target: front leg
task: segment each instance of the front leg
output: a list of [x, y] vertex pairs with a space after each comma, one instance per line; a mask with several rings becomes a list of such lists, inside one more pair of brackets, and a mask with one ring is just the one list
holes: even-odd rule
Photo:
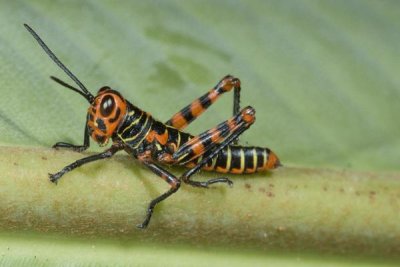
[[74, 145], [69, 143], [61, 142], [57, 142], [54, 146], [53, 144], [53, 148], [67, 148], [77, 152], [81, 152], [85, 150], [90, 146], [89, 131], [87, 124], [88, 120], [88, 116], [85, 123], [84, 140], [83, 145]]
[[54, 174], [49, 174], [50, 181], [54, 183], [57, 183], [60, 178], [66, 173], [71, 171], [76, 168], [83, 165], [84, 164], [98, 160], [108, 158], [112, 156], [118, 151], [123, 149], [125, 145], [118, 143], [114, 143], [110, 148], [103, 152], [99, 154], [94, 155], [84, 158], [78, 160], [70, 164], [65, 167], [60, 171]]

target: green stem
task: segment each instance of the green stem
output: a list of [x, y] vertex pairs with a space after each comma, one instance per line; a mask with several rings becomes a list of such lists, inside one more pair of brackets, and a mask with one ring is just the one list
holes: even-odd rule
[[[398, 173], [388, 174], [285, 167], [269, 173], [241, 176], [230, 176], [234, 182], [233, 188], [217, 185], [207, 190], [183, 185], [179, 191], [157, 207], [148, 229], [144, 230], [136, 229], [135, 225], [142, 222], [148, 202], [167, 190], [169, 185], [142, 167], [133, 158], [120, 154], [111, 159], [91, 163], [66, 174], [56, 185], [49, 182], [47, 174], [56, 172], [76, 159], [83, 158], [82, 154], [66, 151], [35, 148], [22, 148], [0, 147], [0, 231], [26, 231], [58, 233], [76, 236], [95, 237], [100, 236], [144, 242], [158, 242], [172, 244], [194, 244], [205, 247], [209, 245], [233, 248], [243, 248], [261, 250], [279, 249], [294, 251], [313, 251], [346, 254], [363, 254], [396, 257], [400, 254], [400, 178]], [[200, 180], [218, 176], [218, 174], [202, 172], [194, 178]], [[170, 168], [173, 173], [182, 173], [181, 169]]]

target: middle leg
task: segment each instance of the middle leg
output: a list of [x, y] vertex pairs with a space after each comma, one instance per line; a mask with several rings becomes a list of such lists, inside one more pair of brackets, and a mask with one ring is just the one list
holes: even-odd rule
[[137, 227], [143, 229], [147, 227], [149, 223], [156, 205], [170, 196], [176, 192], [180, 187], [180, 180], [178, 180], [175, 176], [159, 166], [151, 162], [141, 161], [146, 167], [147, 167], [154, 173], [163, 179], [170, 185], [170, 189], [156, 198], [151, 201], [147, 209], [147, 211], [145, 219], [141, 224], [137, 225]]

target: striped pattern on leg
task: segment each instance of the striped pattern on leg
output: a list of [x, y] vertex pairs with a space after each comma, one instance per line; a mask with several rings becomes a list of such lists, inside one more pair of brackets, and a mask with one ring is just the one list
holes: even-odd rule
[[[169, 120], [164, 124], [170, 125], [178, 129], [182, 130], [194, 120], [198, 117], [222, 95], [223, 93], [228, 92], [235, 88], [235, 97], [239, 97], [240, 85], [240, 80], [230, 75], [227, 75], [212, 89], [207, 93], [195, 100], [190, 104], [177, 113]], [[239, 99], [234, 99], [234, 110], [239, 110]]]

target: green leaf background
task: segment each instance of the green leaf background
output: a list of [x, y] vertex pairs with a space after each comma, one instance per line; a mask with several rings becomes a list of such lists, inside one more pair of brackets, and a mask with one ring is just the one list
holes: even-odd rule
[[[0, 134], [0, 144], [5, 147], [35, 147], [46, 148], [58, 141], [82, 142], [87, 103], [82, 97], [52, 82], [48, 77], [53, 75], [70, 82], [64, 73], [55, 66], [21, 24], [26, 23], [33, 27], [56, 54], [82, 81], [94, 94], [104, 84], [120, 91], [128, 100], [164, 122], [182, 107], [211, 88], [227, 73], [242, 78], [242, 105], [252, 105], [257, 111], [256, 124], [240, 138], [243, 144], [266, 146], [275, 151], [286, 166], [341, 169], [362, 171], [399, 173], [400, 167], [400, 77], [398, 73], [400, 65], [400, 2], [386, 0], [377, 0], [277, 1], [0, 1]], [[231, 116], [232, 96], [226, 95], [187, 129], [196, 134], [209, 128]], [[6, 242], [17, 242], [21, 247], [28, 246], [29, 240], [19, 241], [19, 237]], [[90, 265], [90, 258], [78, 262]], [[195, 253], [194, 258], [198, 260], [202, 256]], [[100, 150], [93, 144], [91, 151]]]
[[[156, 117], [165, 120], [180, 108], [210, 88], [227, 73], [241, 77], [243, 84], [243, 105], [251, 104], [257, 111], [257, 123], [242, 139], [248, 143], [268, 146], [276, 151], [287, 165], [326, 166], [378, 170], [399, 170], [400, 127], [396, 120], [400, 110], [400, 79], [398, 74], [400, 37], [398, 31], [400, 24], [398, 4], [394, 1], [187, 1], [120, 2], [106, 1], [94, 2], [20, 1], [3, 3], [1, 21], [2, 98], [1, 103], [1, 143], [11, 145], [51, 146], [56, 141], [69, 139], [80, 143], [87, 105], [80, 96], [60, 87], [49, 80], [48, 75], [54, 75], [66, 79], [64, 74], [47, 58], [21, 25], [27, 23], [34, 27], [61, 59], [94, 93], [104, 84], [119, 90], [128, 99]], [[231, 116], [228, 96], [189, 129], [195, 133], [210, 127]]]

